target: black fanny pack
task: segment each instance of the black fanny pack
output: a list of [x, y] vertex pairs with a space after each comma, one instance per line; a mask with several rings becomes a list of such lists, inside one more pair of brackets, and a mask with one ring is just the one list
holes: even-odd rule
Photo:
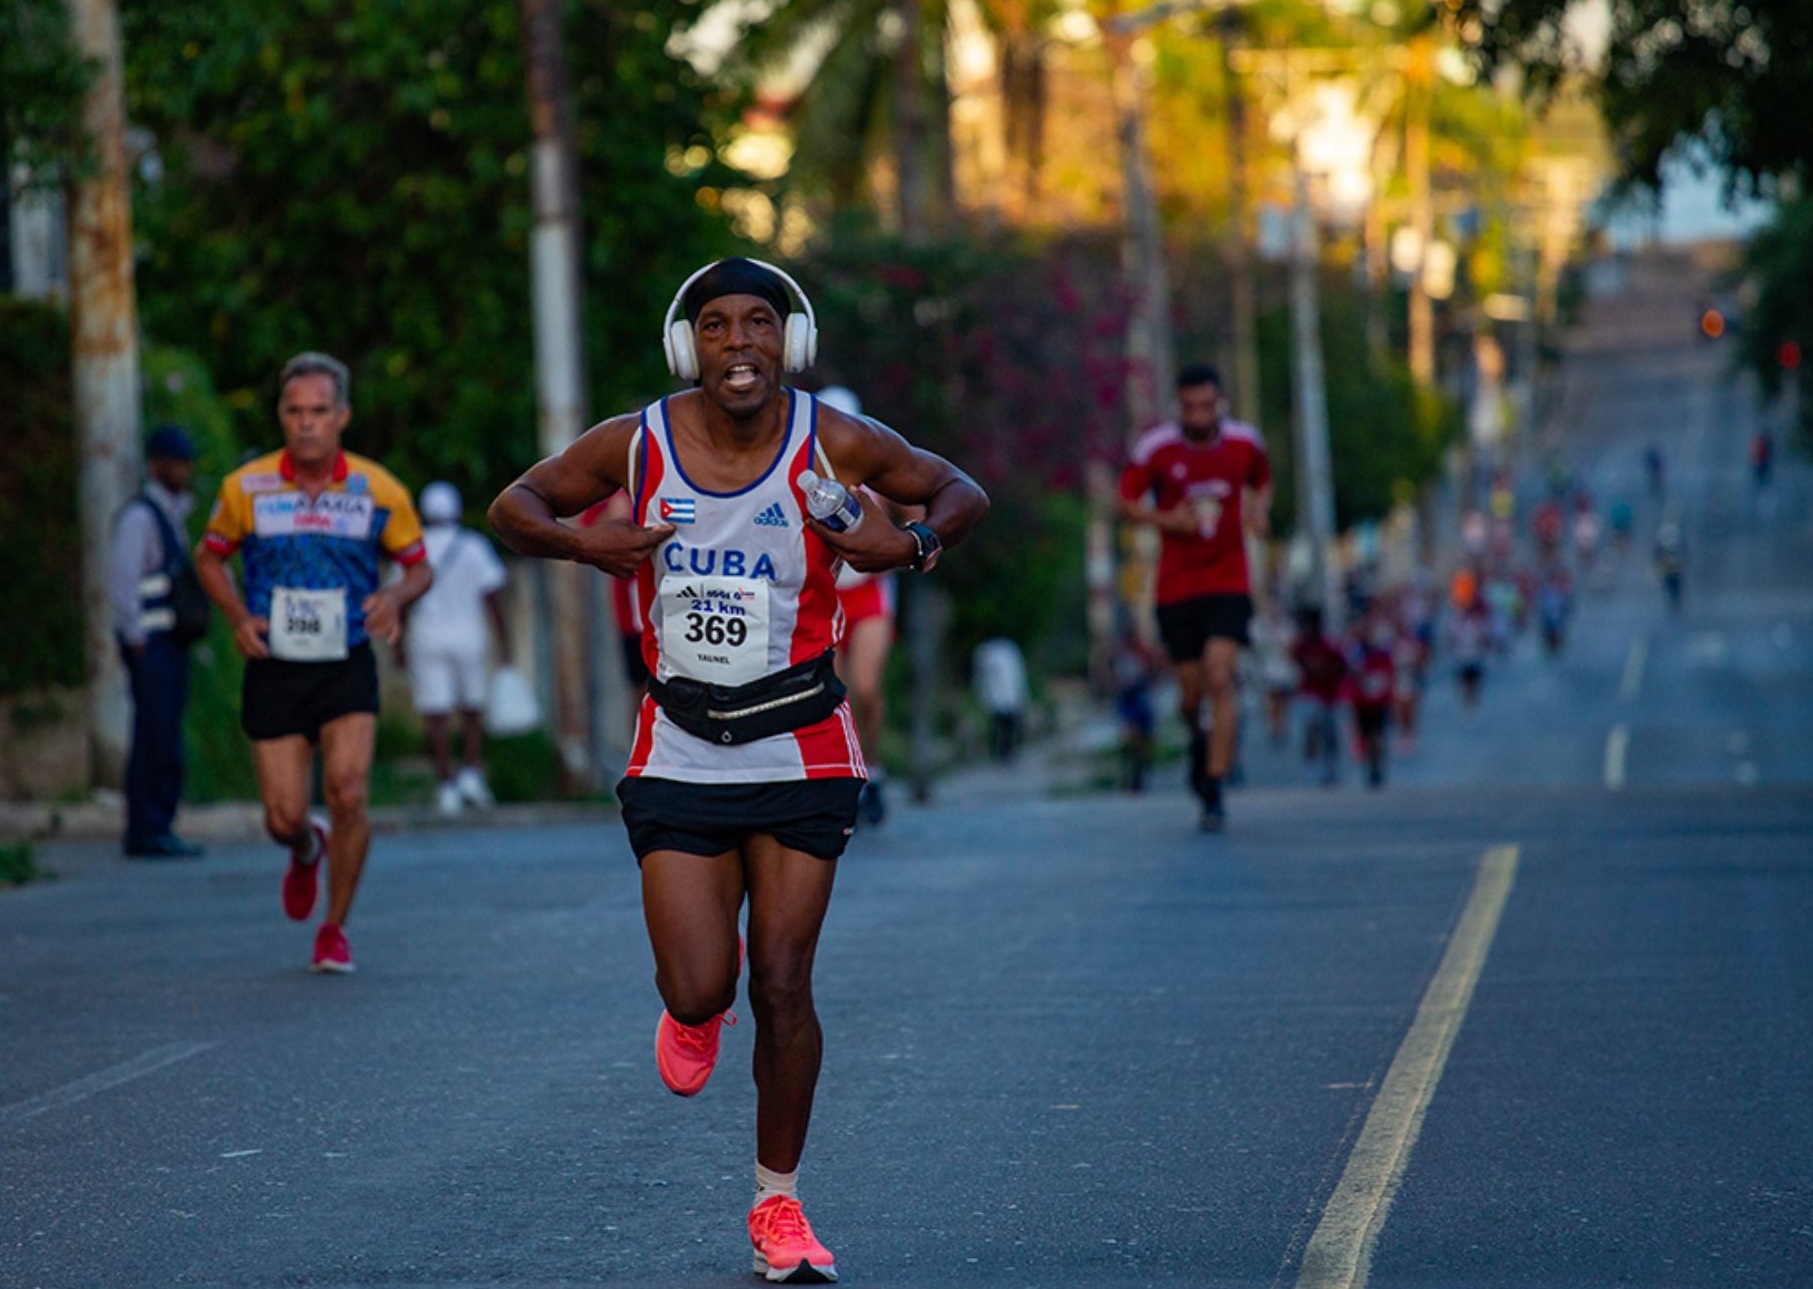
[[847, 693], [834, 668], [833, 651], [827, 650], [822, 655], [740, 686], [723, 686], [681, 677], [665, 681], [650, 677], [649, 694], [681, 730], [718, 744], [736, 745], [799, 729], [833, 715]]

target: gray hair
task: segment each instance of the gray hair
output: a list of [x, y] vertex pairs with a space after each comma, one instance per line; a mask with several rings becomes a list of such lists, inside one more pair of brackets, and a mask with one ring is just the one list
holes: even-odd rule
[[334, 384], [337, 407], [349, 407], [350, 387], [350, 372], [345, 364], [326, 353], [310, 351], [296, 355], [284, 365], [279, 378], [279, 396], [292, 379], [314, 375], [327, 375]]

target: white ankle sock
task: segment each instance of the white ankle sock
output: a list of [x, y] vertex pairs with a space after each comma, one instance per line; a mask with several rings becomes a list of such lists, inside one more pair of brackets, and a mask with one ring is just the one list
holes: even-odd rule
[[778, 1195], [797, 1199], [798, 1168], [788, 1173], [782, 1173], [766, 1168], [758, 1161], [755, 1166], [756, 1192], [752, 1207]]

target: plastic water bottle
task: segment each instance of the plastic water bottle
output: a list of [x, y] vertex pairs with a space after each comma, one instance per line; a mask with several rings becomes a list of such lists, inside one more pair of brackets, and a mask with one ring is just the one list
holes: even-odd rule
[[855, 532], [861, 524], [865, 513], [857, 499], [841, 484], [834, 480], [822, 479], [810, 470], [803, 470], [794, 481], [804, 494], [809, 514], [834, 532]]

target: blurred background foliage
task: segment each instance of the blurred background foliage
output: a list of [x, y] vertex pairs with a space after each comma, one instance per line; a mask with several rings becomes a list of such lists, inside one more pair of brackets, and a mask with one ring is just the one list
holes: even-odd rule
[[68, 320], [62, 310], [47, 304], [0, 297], [0, 444], [6, 445], [7, 468], [0, 471], [0, 531], [8, 536], [6, 575], [0, 579], [0, 620], [10, 625], [0, 633], [0, 697], [43, 686], [77, 686], [84, 683], [85, 658], [81, 596], [82, 535], [77, 504], [77, 456], [71, 414]]
[[[794, 0], [755, 6], [707, 40], [709, 0], [566, 0], [564, 14], [583, 218], [585, 359], [591, 411], [598, 419], [668, 392], [658, 327], [674, 287], [699, 263], [738, 250], [782, 262], [804, 282], [822, 319], [821, 364], [805, 381], [850, 385], [873, 414], [975, 473], [995, 498], [994, 517], [936, 579], [951, 603], [947, 654], [958, 661], [989, 634], [1014, 635], [1039, 670], [1080, 675], [1085, 662], [1083, 531], [1128, 442], [1127, 283], [1112, 80], [1099, 29], [1112, 7], [1045, 0]], [[457, 484], [476, 523], [488, 498], [538, 456], [529, 285], [529, 131], [520, 7], [512, 0], [118, 0], [136, 177], [133, 209], [147, 426], [175, 420], [201, 443], [197, 490], [204, 498], [245, 453], [276, 445], [274, 373], [302, 348], [338, 353], [354, 370], [352, 449], [383, 459], [413, 488], [439, 476]], [[1232, 12], [1179, 7], [1141, 39], [1151, 177], [1166, 234], [1178, 355], [1234, 368], [1230, 276], [1239, 254], [1253, 273], [1258, 345], [1258, 419], [1275, 461], [1278, 533], [1296, 518], [1290, 334], [1284, 265], [1261, 255], [1261, 208], [1289, 205], [1289, 152], [1275, 128], [1286, 50], [1351, 67], [1377, 134], [1378, 208], [1404, 222], [1411, 116], [1426, 111], [1439, 234], [1462, 250], [1452, 294], [1441, 306], [1444, 372], [1463, 371], [1489, 294], [1527, 290], [1527, 167], [1540, 131], [1529, 103], [1565, 85], [1557, 0], [1334, 7], [1305, 0], [1256, 0]], [[1790, 380], [1784, 345], [1807, 343], [1813, 236], [1804, 184], [1810, 135], [1765, 107], [1812, 64], [1804, 5], [1773, 0], [1720, 13], [1722, 52], [1704, 31], [1641, 67], [1620, 47], [1596, 90], [1623, 142], [1626, 177], [1653, 178], [1654, 141], [1716, 117], [1724, 157], [1756, 187], [1782, 184], [1776, 223], [1749, 255], [1758, 288], [1741, 347], [1770, 390]], [[1337, 515], [1342, 526], [1380, 517], [1435, 479], [1460, 432], [1464, 380], [1419, 385], [1405, 368], [1407, 278], [1377, 263], [1383, 227], [1330, 226], [1319, 279]], [[43, 627], [0, 645], [0, 691], [80, 681], [75, 522], [66, 325], [58, 309], [0, 301], [0, 438], [23, 467], [0, 472], [0, 519], [25, 548], [0, 590], [0, 614]], [[91, 70], [71, 52], [62, 0], [0, 0], [0, 146], [47, 184], [86, 165], [77, 100]], [[191, 738], [221, 740], [201, 790], [229, 796], [246, 788], [233, 724], [238, 660], [223, 639], [210, 641]], [[1628, 41], [1664, 29], [1691, 0], [1634, 0], [1613, 15]], [[978, 180], [971, 109], [984, 91], [1000, 99], [1000, 154]], [[1412, 97], [1403, 51], [1434, 38], [1445, 57]], [[980, 32], [996, 52], [985, 86], [960, 52]], [[1245, 150], [1248, 224], [1236, 234], [1235, 157]], [[1767, 67], [1750, 57], [1759, 38], [1786, 51]]]
[[[526, 96], [518, 7], [512, 0], [414, 0], [385, 4], [306, 0], [286, 5], [165, 0], [122, 6], [130, 117], [155, 134], [162, 168], [134, 195], [141, 313], [148, 335], [205, 356], [242, 448], [274, 446], [275, 373], [291, 354], [323, 348], [353, 367], [351, 449], [382, 458], [407, 481], [449, 478], [476, 507], [537, 457], [527, 261], [531, 220]], [[585, 227], [587, 356], [594, 409], [612, 409], [663, 390], [658, 322], [675, 282], [700, 261], [731, 247], [725, 220], [710, 209], [714, 167], [682, 160], [711, 148], [714, 121], [728, 103], [663, 51], [669, 29], [697, 7], [683, 2], [626, 6], [594, 0], [569, 6], [568, 27]]]

